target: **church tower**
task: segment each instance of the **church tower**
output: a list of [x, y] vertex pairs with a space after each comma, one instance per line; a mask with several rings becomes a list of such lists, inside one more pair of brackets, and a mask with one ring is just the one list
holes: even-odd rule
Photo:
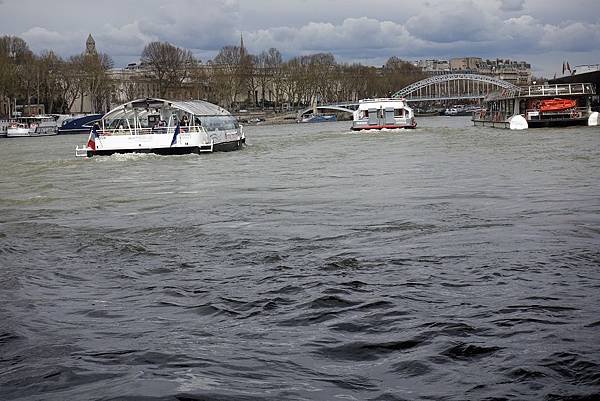
[[86, 42], [86, 54], [91, 55], [97, 54], [96, 48], [95, 45], [95, 41], [90, 33], [89, 35]]
[[241, 32], [240, 35], [240, 56], [243, 57], [246, 55], [246, 50], [244, 46], [243, 38], [243, 34]]

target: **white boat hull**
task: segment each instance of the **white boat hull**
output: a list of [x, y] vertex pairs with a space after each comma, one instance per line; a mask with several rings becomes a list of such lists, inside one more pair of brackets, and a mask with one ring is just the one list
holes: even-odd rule
[[211, 152], [217, 150], [236, 150], [245, 142], [245, 137], [241, 129], [239, 130], [205, 132], [207, 131], [185, 132], [178, 134], [174, 144], [172, 144], [174, 133], [130, 135], [99, 135], [94, 141], [95, 149], [88, 147], [77, 149], [76, 154], [80, 156], [109, 155], [117, 153], [145, 153], [168, 154], [177, 154]]
[[30, 136], [30, 129], [28, 128], [15, 128], [9, 127], [7, 130], [7, 137], [26, 137]]
[[14, 128], [8, 127], [6, 134], [7, 137], [29, 137], [48, 136], [57, 135], [56, 127], [39, 127], [35, 129], [16, 127], [18, 128]]

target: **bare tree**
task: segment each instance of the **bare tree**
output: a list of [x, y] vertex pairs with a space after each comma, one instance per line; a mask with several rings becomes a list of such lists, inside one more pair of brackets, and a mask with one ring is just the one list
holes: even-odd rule
[[269, 93], [275, 92], [275, 102], [279, 101], [278, 91], [277, 89], [280, 85], [282, 58], [281, 54], [276, 48], [271, 48], [267, 51], [263, 51], [256, 59], [256, 70], [257, 78], [261, 91], [261, 105], [264, 109], [265, 99], [265, 91], [269, 91]]
[[101, 53], [93, 54], [85, 54], [83, 58], [83, 67], [86, 89], [91, 99], [92, 112], [103, 112], [108, 111], [113, 85], [111, 80], [108, 74], [108, 70], [113, 67], [113, 61], [107, 54]]
[[48, 113], [54, 113], [55, 104], [60, 104], [61, 102], [59, 98], [61, 93], [60, 70], [63, 63], [63, 60], [51, 51], [42, 54], [38, 62], [39, 78], [40, 96], [43, 102], [47, 107], [46, 109]]
[[244, 65], [244, 53], [240, 47], [236, 46], [225, 46], [219, 52], [212, 63], [216, 89], [219, 97], [226, 106], [230, 107], [237, 103], [238, 96], [246, 85], [247, 76], [244, 70], [247, 66]]
[[384, 93], [380, 94], [388, 96], [391, 95], [402, 88], [412, 83], [425, 78], [425, 76], [419, 68], [408, 62], [402, 60], [395, 56], [389, 58], [383, 68], [383, 81], [382, 89]]
[[164, 97], [168, 90], [174, 90], [180, 88], [182, 84], [196, 64], [196, 61], [190, 51], [177, 47], [166, 42], [150, 42], [143, 50], [141, 57], [142, 64], [147, 66], [152, 73], [155, 81], [158, 85], [159, 96]]
[[78, 98], [82, 100], [85, 93], [85, 75], [83, 71], [83, 55], [79, 55], [77, 56], [71, 56], [68, 61], [64, 62], [60, 67], [59, 73], [60, 75], [60, 90], [62, 102], [61, 101], [60, 109], [64, 112], [71, 110], [73, 107], [75, 102]]

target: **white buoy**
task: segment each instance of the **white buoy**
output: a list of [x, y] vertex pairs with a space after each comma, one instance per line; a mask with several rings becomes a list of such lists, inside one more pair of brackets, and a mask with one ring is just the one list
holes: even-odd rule
[[588, 126], [598, 126], [599, 114], [598, 112], [592, 112], [588, 118]]
[[528, 123], [526, 119], [521, 115], [515, 115], [509, 119], [509, 128], [512, 130], [521, 130], [528, 129]]

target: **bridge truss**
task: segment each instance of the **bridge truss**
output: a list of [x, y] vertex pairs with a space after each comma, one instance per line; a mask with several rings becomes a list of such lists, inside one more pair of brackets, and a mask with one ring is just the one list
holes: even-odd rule
[[412, 102], [419, 101], [435, 101], [479, 99], [483, 98], [490, 92], [500, 89], [516, 89], [516, 86], [508, 82], [489, 76], [474, 74], [447, 74], [434, 76], [414, 83], [396, 92], [392, 97], [402, 97]]

